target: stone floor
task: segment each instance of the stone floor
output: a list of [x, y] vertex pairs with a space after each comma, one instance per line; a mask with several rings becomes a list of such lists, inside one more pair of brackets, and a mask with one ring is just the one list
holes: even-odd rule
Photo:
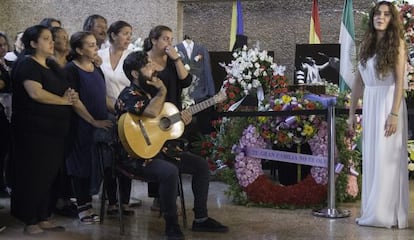
[[[374, 240], [399, 240], [414, 239], [414, 211], [410, 210], [410, 227], [404, 230], [367, 227], [361, 227], [355, 224], [359, 209], [359, 202], [338, 205], [339, 208], [351, 210], [351, 217], [338, 219], [329, 219], [312, 216], [312, 209], [287, 210], [237, 206], [232, 204], [223, 193], [226, 189], [226, 185], [221, 182], [211, 182], [209, 199], [208, 203], [209, 209], [209, 215], [229, 226], [230, 232], [224, 234], [206, 233], [194, 233], [190, 230], [192, 219], [192, 198], [189, 176], [184, 176], [185, 188], [186, 207], [188, 214], [188, 226], [183, 231], [187, 239], [249, 239], [272, 240], [351, 240], [355, 239]], [[125, 236], [120, 236], [119, 231], [119, 225], [116, 217], [106, 217], [103, 224], [83, 225], [78, 220], [56, 216], [53, 218], [56, 222], [66, 227], [66, 232], [55, 233], [49, 232], [41, 237], [31, 237], [22, 233], [23, 224], [15, 219], [9, 216], [9, 199], [0, 199], [0, 204], [7, 208], [0, 210], [0, 224], [6, 225], [7, 229], [0, 234], [0, 239], [24, 239], [68, 240], [72, 239], [77, 240], [150, 239], [163, 239], [164, 220], [158, 217], [158, 213], [149, 211], [153, 199], [146, 198], [146, 183], [134, 181], [132, 197], [137, 197], [143, 200], [143, 206], [135, 209], [135, 216], [129, 217], [125, 220]], [[411, 192], [410, 197], [412, 203], [414, 199], [414, 180], [410, 184]], [[99, 205], [97, 197], [94, 202], [98, 212]]]

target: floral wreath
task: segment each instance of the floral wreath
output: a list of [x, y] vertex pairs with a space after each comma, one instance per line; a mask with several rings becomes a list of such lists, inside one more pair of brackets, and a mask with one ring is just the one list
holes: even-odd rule
[[[208, 159], [213, 175], [220, 173], [224, 165], [233, 168], [229, 171], [224, 171], [222, 176], [229, 185], [229, 189], [226, 193], [234, 202], [244, 204], [247, 200], [258, 205], [277, 207], [307, 207], [319, 204], [326, 200], [327, 190], [326, 186], [328, 173], [327, 168], [313, 167], [306, 178], [294, 185], [284, 186], [276, 184], [263, 173], [261, 159], [246, 156], [244, 151], [245, 147], [264, 148], [270, 143], [277, 146], [288, 146], [295, 144], [309, 143], [313, 155], [328, 156], [327, 139], [327, 123], [320, 117], [313, 115], [308, 116], [280, 116], [247, 118], [241, 121], [237, 118], [230, 120], [223, 118], [221, 123], [213, 124], [216, 131], [209, 135], [200, 145], [200, 154]], [[226, 69], [227, 75], [224, 84], [227, 88], [228, 100], [217, 110], [228, 111], [230, 107], [236, 105], [240, 98], [254, 92], [259, 93], [258, 89], [263, 88], [264, 97], [260, 101], [257, 93], [259, 111], [302, 110], [323, 109], [322, 105], [312, 100], [303, 92], [288, 92], [284, 68], [273, 63], [272, 58], [267, 57], [267, 52], [244, 48], [233, 54], [234, 60], [228, 65], [221, 65]], [[343, 200], [348, 199], [353, 200], [358, 194], [358, 184], [356, 176], [338, 175], [338, 198]], [[355, 161], [359, 160], [357, 154], [348, 154], [344, 149], [339, 149], [338, 160], [348, 167], [354, 160], [351, 156], [355, 156]], [[326, 89], [335, 89], [338, 94], [338, 88], [330, 86]], [[234, 145], [235, 139], [239, 140], [238, 144]], [[340, 126], [345, 125], [338, 119]], [[345, 139], [343, 135], [336, 139]]]
[[[249, 200], [255, 203], [267, 205], [274, 205], [278, 206], [285, 205], [294, 205], [300, 207], [304, 207], [319, 204], [326, 198], [327, 191], [326, 184], [318, 184], [326, 182], [326, 177], [325, 170], [320, 171], [321, 168], [311, 170], [312, 174], [308, 176], [299, 183], [293, 185], [287, 186], [278, 185], [272, 182], [268, 177], [264, 175], [261, 164], [261, 159], [246, 156], [242, 149], [246, 147], [264, 148], [266, 144], [264, 140], [253, 125], [250, 125], [244, 130], [238, 146], [234, 147], [234, 151], [236, 155], [234, 164], [236, 175], [240, 185], [244, 188]], [[316, 143], [318, 138], [314, 138], [314, 144], [310, 145], [315, 147], [313, 152], [320, 154], [321, 151], [316, 150], [315, 146], [319, 146]]]

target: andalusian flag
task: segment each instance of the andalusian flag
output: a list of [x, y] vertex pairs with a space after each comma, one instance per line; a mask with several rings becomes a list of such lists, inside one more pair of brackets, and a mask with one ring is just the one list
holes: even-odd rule
[[317, 0], [313, 0], [312, 11], [311, 19], [310, 24], [309, 44], [320, 44], [321, 42], [321, 37], [320, 24], [319, 17]]
[[230, 37], [229, 51], [232, 51], [237, 41], [237, 38], [242, 37], [246, 38], [244, 35], [244, 26], [243, 21], [242, 6], [240, 0], [236, 0], [238, 1], [233, 1], [232, 14], [231, 28]]
[[339, 43], [341, 44], [340, 51], [340, 75], [339, 86], [341, 92], [352, 88], [353, 83], [355, 75], [354, 61], [356, 56], [355, 38], [354, 25], [354, 20], [353, 13], [352, 0], [345, 0], [341, 26]]

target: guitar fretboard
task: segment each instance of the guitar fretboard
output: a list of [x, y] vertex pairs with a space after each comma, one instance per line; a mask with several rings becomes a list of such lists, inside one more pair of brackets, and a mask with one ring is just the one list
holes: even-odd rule
[[192, 115], [197, 113], [215, 104], [216, 102], [214, 98], [215, 97], [208, 99], [200, 103], [189, 107], [189, 110], [188, 110]]
[[[211, 98], [206, 100], [202, 102], [195, 105], [189, 107], [188, 110], [192, 115], [193, 115], [217, 103], [216, 102], [214, 98], [214, 97]], [[169, 118], [171, 122], [171, 124], [173, 124], [181, 120], [181, 116], [180, 113], [178, 113], [171, 115]]]

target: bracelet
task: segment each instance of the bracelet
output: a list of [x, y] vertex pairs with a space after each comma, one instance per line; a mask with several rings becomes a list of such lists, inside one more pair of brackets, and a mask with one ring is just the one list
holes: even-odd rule
[[398, 117], [398, 114], [390, 112], [392, 113], [388, 114], [395, 117]]
[[172, 60], [174, 62], [176, 62], [182, 58], [179, 56], [177, 58]]

